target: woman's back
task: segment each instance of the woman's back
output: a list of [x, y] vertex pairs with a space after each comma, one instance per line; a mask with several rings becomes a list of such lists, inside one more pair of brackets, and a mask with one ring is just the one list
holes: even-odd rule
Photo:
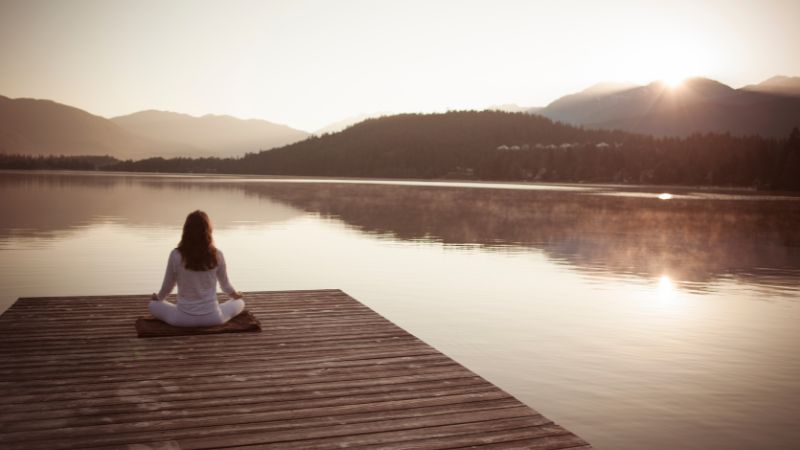
[[218, 280], [223, 293], [232, 294], [236, 291], [231, 285], [228, 278], [224, 256], [220, 250], [216, 248], [217, 260], [217, 266], [209, 270], [200, 271], [187, 269], [179, 249], [173, 249], [169, 256], [167, 271], [162, 288], [158, 295], [159, 300], [163, 300], [177, 283], [178, 292], [177, 299], [177, 308], [188, 314], [196, 315], [209, 314], [217, 309], [217, 284]]

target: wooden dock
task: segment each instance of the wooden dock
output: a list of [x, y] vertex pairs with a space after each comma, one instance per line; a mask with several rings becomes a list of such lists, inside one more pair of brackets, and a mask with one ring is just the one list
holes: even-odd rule
[[21, 298], [0, 319], [0, 449], [48, 450], [82, 448], [176, 449], [234, 448], [261, 449], [322, 449], [345, 448], [418, 449], [468, 448], [495, 449], [539, 449], [590, 448], [587, 443], [337, 289], [313, 291], [246, 292], [247, 307], [261, 320], [264, 332], [137, 339], [133, 321], [145, 313], [148, 296]]

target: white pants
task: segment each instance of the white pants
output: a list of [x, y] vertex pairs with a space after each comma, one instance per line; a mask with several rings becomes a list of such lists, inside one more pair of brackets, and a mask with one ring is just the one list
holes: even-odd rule
[[175, 304], [165, 301], [151, 301], [148, 306], [150, 313], [155, 317], [171, 325], [181, 327], [200, 327], [220, 325], [225, 323], [242, 312], [245, 306], [245, 302], [240, 299], [232, 299], [220, 304], [216, 311], [208, 314], [198, 315], [192, 315], [179, 310]]

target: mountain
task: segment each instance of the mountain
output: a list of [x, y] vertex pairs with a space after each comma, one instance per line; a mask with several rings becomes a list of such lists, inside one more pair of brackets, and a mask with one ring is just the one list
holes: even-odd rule
[[80, 109], [48, 100], [22, 98], [14, 99], [0, 96], [0, 153], [32, 155], [107, 155], [122, 159], [138, 159], [155, 156], [173, 157], [180, 156], [188, 157], [209, 156], [228, 157], [289, 144], [306, 138], [308, 133], [261, 120], [243, 120], [228, 116], [212, 116], [194, 117], [182, 114], [157, 111], [145, 111], [109, 120]]
[[593, 128], [614, 129], [659, 136], [686, 136], [694, 133], [713, 132], [746, 135], [756, 134], [772, 137], [785, 137], [794, 126], [800, 124], [800, 97], [787, 94], [795, 84], [792, 80], [772, 79], [760, 84], [758, 90], [751, 87], [734, 89], [717, 81], [705, 78], [693, 78], [685, 81], [679, 86], [673, 87], [661, 82], [654, 82], [644, 86], [609, 85], [595, 86], [581, 92], [561, 97], [536, 113], [561, 122]]
[[0, 153], [36, 155], [54, 154], [73, 155], [109, 155], [120, 158], [138, 158], [160, 154], [174, 154], [183, 149], [170, 145], [164, 145], [132, 134], [106, 119], [79, 109], [47, 100], [30, 99], [26, 98], [12, 99], [0, 95]]
[[796, 96], [800, 97], [800, 77], [775, 76], [758, 84], [745, 86], [741, 89], [745, 90], [764, 93], [791, 96]]
[[172, 112], [149, 110], [112, 118], [112, 122], [131, 133], [145, 137], [187, 146], [194, 147], [193, 156], [240, 156], [248, 152], [254, 152], [282, 146], [308, 138], [308, 133], [285, 126], [258, 119], [245, 120], [225, 115], [206, 115], [199, 117]]
[[[580, 92], [561, 97], [544, 108], [529, 109], [528, 112], [543, 115], [554, 120], [576, 124], [581, 124], [592, 121], [613, 107], [614, 100], [624, 98], [623, 96], [616, 97], [615, 94], [632, 90], [637, 85], [620, 83], [603, 82], [594, 85]], [[612, 102], [601, 102], [597, 100], [610, 98]]]

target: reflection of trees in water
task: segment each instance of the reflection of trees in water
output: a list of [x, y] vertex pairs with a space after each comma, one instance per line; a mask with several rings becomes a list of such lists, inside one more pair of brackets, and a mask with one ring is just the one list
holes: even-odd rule
[[30, 237], [46, 237], [101, 223], [122, 223], [128, 226], [162, 228], [180, 228], [187, 213], [198, 208], [208, 211], [216, 228], [227, 228], [246, 222], [261, 224], [291, 219], [304, 213], [296, 209], [261, 198], [256, 206], [246, 200], [249, 193], [242, 190], [240, 184], [183, 177], [100, 175], [45, 173], [1, 173], [0, 178], [0, 195], [2, 199], [2, 212], [0, 216], [0, 239], [11, 236]]
[[619, 197], [566, 192], [338, 184], [310, 185], [308, 184], [247, 184], [246, 189], [312, 212], [340, 219], [367, 233], [387, 233], [404, 240], [432, 239], [447, 244], [477, 244], [489, 247], [511, 246], [542, 249], [550, 258], [591, 272], [653, 276], [668, 275], [676, 281], [708, 281], [726, 275], [757, 279], [767, 270], [774, 281], [780, 282], [781, 269], [787, 269], [796, 282], [800, 265], [800, 201], [722, 200], [676, 199], [664, 201], [653, 198]]

